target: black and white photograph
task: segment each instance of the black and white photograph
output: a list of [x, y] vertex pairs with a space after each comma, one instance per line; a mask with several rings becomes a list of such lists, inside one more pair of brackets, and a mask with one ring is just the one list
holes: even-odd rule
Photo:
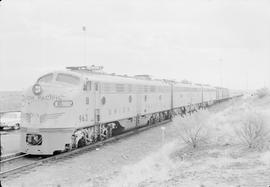
[[77, 0], [0, 0], [0, 187], [163, 187], [270, 187], [270, 0]]

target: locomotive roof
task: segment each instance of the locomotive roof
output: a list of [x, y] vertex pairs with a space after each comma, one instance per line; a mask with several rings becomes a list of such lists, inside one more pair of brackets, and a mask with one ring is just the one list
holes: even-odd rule
[[[112, 83], [133, 84], [147, 85], [164, 86], [168, 86], [171, 81], [163, 79], [142, 79], [140, 78], [123, 75], [119, 75], [104, 73], [99, 73], [86, 71], [76, 70], [64, 70], [60, 71], [55, 71], [52, 73], [66, 73], [78, 76], [82, 78], [83, 79], [87, 79], [95, 81], [99, 81], [103, 82]], [[187, 84], [178, 82], [174, 82], [174, 86], [177, 87], [182, 87], [199, 88], [203, 87], [204, 88], [214, 89], [214, 87], [208, 86], [201, 85], [203, 86], [201, 86], [193, 84]]]
[[104, 73], [99, 73], [87, 72], [72, 70], [74, 71], [57, 71], [54, 73], [68, 73], [79, 76], [83, 78], [95, 81], [98, 81], [110, 83], [114, 83], [131, 84], [152, 85], [159, 86], [170, 86], [163, 81], [155, 80], [147, 80], [135, 78], [136, 77], [124, 76], [116, 75]]
[[[135, 84], [150, 85], [154, 85], [158, 86], [162, 85], [162, 86], [166, 85], [169, 86], [170, 81], [160, 79], [158, 80], [154, 79], [148, 80], [150, 79], [141, 79], [134, 77], [117, 75], [102, 73], [95, 73], [83, 72], [82, 74], [91, 80], [97, 80], [107, 82], [119, 82], [129, 84]], [[193, 84], [175, 83], [174, 85], [177, 87], [181, 87], [198, 88], [202, 88], [199, 86], [193, 85]], [[79, 72], [77, 73], [82, 73], [80, 72]]]
[[202, 87], [194, 84], [189, 84], [177, 82], [175, 85], [175, 87], [183, 87], [196, 88], [200, 88]]
[[207, 85], [206, 85], [201, 86], [205, 89], [210, 89], [215, 90], [217, 88]]

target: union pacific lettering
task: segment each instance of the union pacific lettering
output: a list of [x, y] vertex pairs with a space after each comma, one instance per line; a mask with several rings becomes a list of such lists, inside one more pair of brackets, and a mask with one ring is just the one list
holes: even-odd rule
[[62, 95], [58, 96], [60, 95], [54, 95], [51, 94], [43, 96], [38, 96], [38, 99], [41, 100], [59, 100], [63, 98], [64, 96]]
[[65, 96], [61, 95], [57, 95], [49, 94], [50, 95], [41, 96], [35, 97], [37, 96], [25, 96], [24, 99], [25, 101], [32, 102], [36, 100], [37, 102], [37, 100], [42, 101], [51, 101], [60, 100]]

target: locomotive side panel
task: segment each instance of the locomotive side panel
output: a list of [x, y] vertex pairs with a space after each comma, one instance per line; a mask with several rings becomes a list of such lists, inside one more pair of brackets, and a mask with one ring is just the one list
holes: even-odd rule
[[225, 88], [222, 88], [222, 99], [226, 99], [230, 97], [229, 89]]
[[210, 87], [204, 87], [203, 90], [203, 101], [206, 102], [210, 103], [214, 101], [216, 98], [216, 90]]
[[183, 106], [187, 106], [192, 104], [194, 105], [198, 104], [202, 102], [202, 89], [199, 87], [194, 86], [179, 85], [179, 84], [174, 87], [174, 99], [173, 97], [174, 103], [174, 108], [182, 107]]
[[101, 95], [100, 104], [100, 121], [101, 123], [105, 123], [116, 120], [128, 118], [136, 116], [136, 111], [137, 113], [136, 107], [137, 99], [135, 94], [128, 94], [122, 93], [124, 94], [103, 94]]
[[222, 89], [218, 87], [216, 87], [216, 100], [221, 100], [222, 98]]
[[186, 106], [190, 104], [190, 100], [192, 99], [190, 99], [189, 90], [187, 88], [178, 86], [176, 85], [174, 88], [174, 95], [173, 93], [174, 97], [173, 98], [174, 108], [177, 108], [182, 106]]
[[202, 101], [202, 89], [200, 88], [195, 88], [193, 89], [192, 90], [192, 104], [196, 104], [194, 105], [201, 103]]
[[167, 85], [145, 85], [141, 86], [141, 84], [138, 88], [138, 96], [137, 94], [138, 102], [138, 106], [137, 110], [138, 114], [143, 115], [151, 113], [155, 113], [160, 111], [169, 110], [170, 108], [171, 102], [170, 97], [171, 99], [170, 87]]

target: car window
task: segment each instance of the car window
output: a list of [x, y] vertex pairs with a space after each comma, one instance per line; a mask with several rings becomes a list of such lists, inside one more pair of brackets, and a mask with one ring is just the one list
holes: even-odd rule
[[47, 82], [45, 83], [50, 82], [51, 82], [53, 78], [53, 73], [49, 73], [51, 74], [47, 74], [43, 76], [38, 79], [38, 82]]
[[56, 78], [56, 81], [70, 84], [74, 85], [78, 85], [80, 82], [80, 78], [76, 76], [69, 74], [59, 73]]

